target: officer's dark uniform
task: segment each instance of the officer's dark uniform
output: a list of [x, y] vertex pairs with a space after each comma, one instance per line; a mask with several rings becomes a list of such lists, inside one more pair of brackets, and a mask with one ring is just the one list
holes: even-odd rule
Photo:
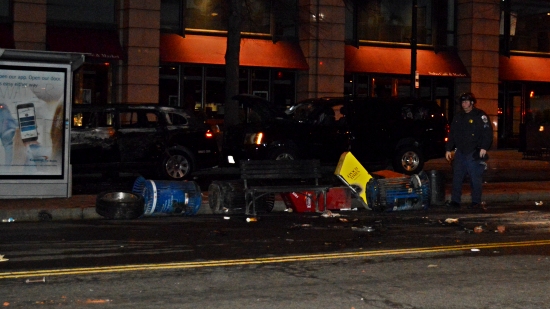
[[[446, 150], [451, 151], [456, 148], [453, 164], [453, 181], [451, 199], [452, 204], [457, 205], [461, 202], [462, 188], [463, 181], [468, 173], [470, 176], [472, 207], [481, 203], [482, 187], [482, 174], [485, 169], [485, 165], [478, 160], [474, 159], [474, 151], [478, 151], [482, 149], [488, 150], [492, 144], [493, 138], [493, 132], [491, 124], [485, 112], [474, 107], [468, 114], [462, 111], [455, 115], [451, 124], [449, 139], [446, 145]], [[465, 95], [461, 96], [461, 101], [466, 100], [472, 100], [475, 104], [475, 97], [469, 93]]]

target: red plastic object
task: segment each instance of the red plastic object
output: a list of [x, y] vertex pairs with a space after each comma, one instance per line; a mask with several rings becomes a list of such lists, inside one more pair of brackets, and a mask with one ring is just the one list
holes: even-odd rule
[[[301, 213], [310, 212], [315, 212], [315, 193], [312, 191], [305, 191], [303, 192], [282, 193], [281, 196], [287, 208], [291, 208], [293, 211]], [[351, 192], [349, 188], [345, 187], [334, 187], [329, 190], [327, 194], [327, 209], [331, 210], [350, 209], [351, 207]], [[323, 202], [323, 194], [321, 194], [319, 201], [319, 211], [324, 211]]]

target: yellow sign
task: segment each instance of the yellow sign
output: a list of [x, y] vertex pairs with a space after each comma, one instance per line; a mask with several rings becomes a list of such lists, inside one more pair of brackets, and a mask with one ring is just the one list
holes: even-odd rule
[[372, 177], [367, 171], [360, 163], [352, 154], [351, 152], [344, 152], [340, 158], [334, 174], [338, 176], [340, 179], [345, 181], [348, 185], [356, 190], [356, 191], [366, 204], [367, 204], [366, 192], [367, 184]]

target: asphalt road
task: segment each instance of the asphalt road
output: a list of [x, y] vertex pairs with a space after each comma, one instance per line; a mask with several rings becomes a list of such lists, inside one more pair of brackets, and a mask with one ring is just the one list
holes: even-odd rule
[[[433, 209], [425, 213], [418, 211], [389, 213], [351, 212], [327, 218], [311, 214], [274, 213], [263, 216], [256, 222], [246, 222], [243, 216], [231, 216], [228, 221], [221, 216], [209, 215], [190, 218], [180, 217], [160, 217], [126, 221], [103, 220], [64, 222], [21, 222], [0, 225], [0, 255], [4, 255], [0, 273], [0, 305], [11, 308], [28, 308], [36, 306], [61, 306], [76, 308], [94, 305], [121, 308], [379, 308], [544, 308], [550, 299], [547, 293], [550, 244], [548, 229], [549, 212], [546, 208], [523, 205], [499, 205], [484, 213], [449, 212], [443, 209]], [[499, 226], [505, 228], [504, 234], [497, 232]]]

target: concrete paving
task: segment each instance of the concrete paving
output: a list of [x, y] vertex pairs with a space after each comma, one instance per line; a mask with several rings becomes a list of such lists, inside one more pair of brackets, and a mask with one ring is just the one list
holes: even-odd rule
[[[483, 199], [489, 207], [495, 203], [539, 203], [550, 204], [550, 162], [542, 160], [525, 160], [517, 150], [495, 150], [490, 152], [489, 169], [483, 188]], [[15, 222], [28, 221], [55, 220], [67, 220], [102, 219], [95, 210], [96, 195], [76, 195], [68, 198], [0, 199], [0, 217], [3, 221], [12, 218]], [[433, 170], [440, 171], [446, 181], [445, 190], [446, 200], [450, 199], [450, 185], [449, 181], [452, 174], [451, 166], [443, 159], [429, 160], [423, 169], [429, 172]], [[197, 215], [211, 214], [208, 199], [207, 192], [203, 192], [202, 203]], [[466, 204], [471, 201], [469, 186], [464, 184], [462, 203]], [[281, 200], [276, 199], [275, 211], [282, 211], [285, 207]]]

